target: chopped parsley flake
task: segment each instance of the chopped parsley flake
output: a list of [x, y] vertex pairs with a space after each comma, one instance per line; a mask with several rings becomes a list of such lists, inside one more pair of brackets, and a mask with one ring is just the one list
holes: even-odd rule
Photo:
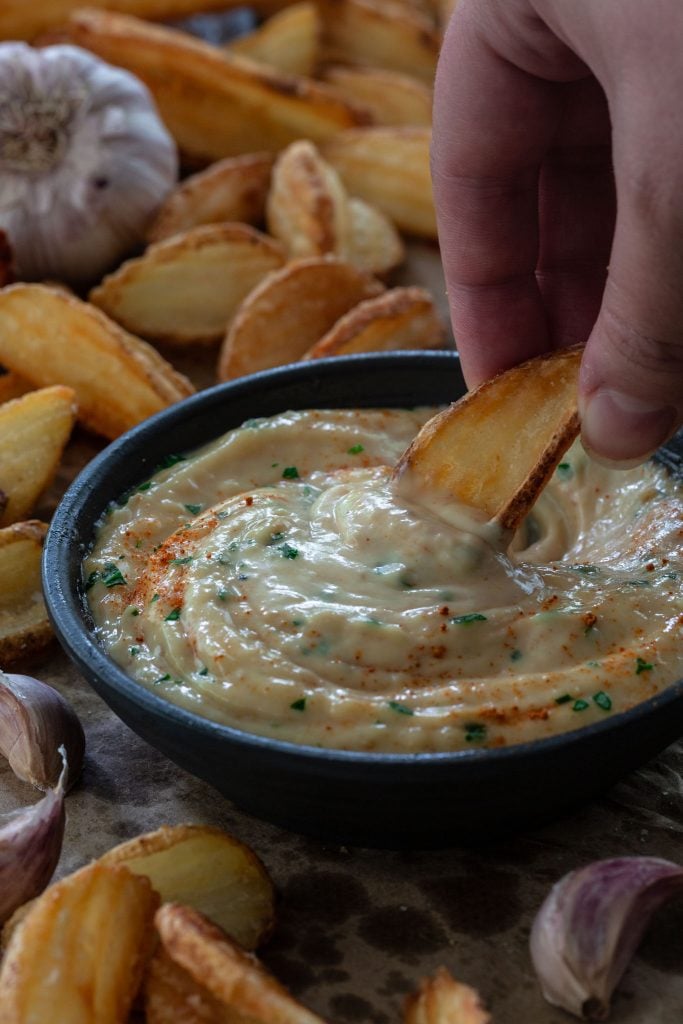
[[159, 599], [159, 594], [155, 593], [152, 597], [149, 604], [157, 602]]
[[139, 616], [140, 612], [139, 608], [135, 607], [131, 607], [130, 612], [131, 616]]
[[219, 600], [224, 601], [229, 600], [231, 596], [230, 592], [225, 590], [220, 590], [217, 595]]
[[297, 548], [285, 542], [278, 549], [282, 554], [283, 557], [289, 559], [294, 559], [298, 557], [299, 552]]
[[451, 618], [450, 621], [452, 624], [463, 625], [467, 625], [481, 621], [487, 621], [487, 617], [480, 613], [470, 613]]
[[572, 478], [573, 474], [573, 470], [571, 464], [568, 462], [562, 462], [558, 464], [556, 471], [558, 476], [563, 480], [567, 480]]
[[167, 673], [153, 681], [155, 686], [156, 685], [167, 681], [171, 679], [171, 677], [170, 673]]
[[484, 740], [486, 735], [486, 726], [482, 723], [473, 722], [465, 724], [465, 740], [468, 742], [480, 742]]
[[152, 481], [146, 481], [138, 486], [137, 489], [138, 492], [144, 492], [150, 489], [152, 485]]
[[180, 619], [181, 612], [181, 608], [175, 608], [165, 617], [164, 621], [170, 622], [174, 622]]
[[585, 710], [589, 707], [589, 703], [583, 699], [577, 699], [572, 706], [572, 710], [576, 712], [580, 712]]
[[108, 588], [121, 585], [125, 585], [127, 581], [115, 563], [105, 563], [101, 577], [102, 583]]
[[602, 691], [595, 693], [592, 698], [595, 704], [603, 710], [608, 712], [612, 707], [612, 701], [609, 695]]
[[208, 674], [208, 667], [204, 666], [199, 672], [198, 674], [201, 676], [207, 676]]
[[303, 712], [306, 706], [306, 697], [303, 697], [296, 700], [289, 705], [292, 710]]
[[562, 705], [570, 702], [572, 698], [570, 694], [564, 694], [559, 697], [555, 698], [555, 703], [558, 705]]
[[136, 657], [139, 653], [140, 649], [138, 646], [131, 646], [129, 649], [129, 653], [132, 657]]
[[202, 510], [202, 504], [187, 503], [183, 505], [187, 511], [194, 515], [198, 515]]
[[516, 649], [511, 652], [510, 656], [510, 660], [514, 662], [519, 661], [523, 657], [522, 650]]
[[158, 467], [159, 470], [169, 468], [182, 461], [186, 461], [186, 457], [179, 454], [169, 454], [163, 458]]
[[271, 468], [275, 468], [279, 466], [279, 462], [275, 462], [271, 463]]
[[364, 446], [361, 444], [355, 444], [348, 449], [348, 454], [354, 455], [360, 453], [364, 451]]
[[292, 622], [292, 626], [297, 627], [299, 627], [303, 625], [305, 621], [304, 619], [293, 619]]
[[635, 674], [639, 675], [644, 672], [651, 671], [654, 667], [653, 663], [649, 663], [642, 658], [638, 656], [636, 660], [636, 665]]
[[84, 588], [86, 592], [90, 590], [100, 579], [100, 575], [99, 571], [92, 571], [88, 576], [85, 583]]
[[193, 560], [193, 556], [187, 556], [185, 557], [178, 558], [171, 560], [170, 564], [173, 566], [180, 566], [190, 564]]
[[282, 478], [287, 479], [295, 479], [299, 477], [298, 467], [294, 466], [284, 467], [282, 474]]
[[414, 713], [412, 709], [404, 704], [396, 701], [388, 701], [388, 707], [392, 710], [402, 715], [412, 716]]

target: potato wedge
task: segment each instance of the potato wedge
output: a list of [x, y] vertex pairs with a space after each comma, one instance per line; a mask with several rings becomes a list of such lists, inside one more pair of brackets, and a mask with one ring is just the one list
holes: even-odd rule
[[218, 374], [222, 381], [298, 360], [352, 306], [383, 291], [381, 283], [351, 266], [328, 257], [293, 262], [263, 280], [242, 304], [227, 334], [219, 357]]
[[433, 82], [441, 40], [433, 25], [433, 21], [415, 9], [392, 0], [316, 0], [321, 15], [323, 27], [322, 48], [323, 60], [329, 63], [343, 63], [390, 69], [412, 75], [430, 86]]
[[164, 902], [180, 902], [189, 905], [204, 914], [220, 926], [246, 949], [253, 949], [266, 939], [272, 929], [274, 917], [274, 890], [267, 872], [252, 850], [225, 832], [206, 826], [178, 825], [139, 836], [108, 851], [99, 859], [104, 865], [121, 864], [136, 873], [146, 875]]
[[108, 62], [128, 69], [144, 81], [153, 94], [162, 117], [186, 158], [199, 165], [229, 156], [265, 150], [274, 153], [299, 138], [309, 138], [315, 142], [331, 138], [343, 129], [368, 122], [368, 115], [322, 83], [301, 77], [284, 76], [261, 65], [189, 37], [184, 33], [120, 15], [90, 10], [71, 15], [66, 32], [70, 41], [97, 54]]
[[360, 129], [341, 133], [321, 148], [322, 155], [339, 173], [349, 194], [376, 206], [390, 218], [400, 230], [436, 240], [436, 221], [432, 192], [429, 161], [430, 131], [425, 128], [395, 128], [383, 127]]
[[244, 1024], [322, 1024], [321, 1019], [300, 1004], [271, 976], [257, 959], [234, 943], [217, 927], [196, 911], [178, 904], [167, 903], [155, 914], [155, 922], [163, 948], [173, 961], [182, 968], [217, 1000], [236, 1014], [236, 1023], [244, 1019]]
[[163, 948], [158, 948], [150, 961], [144, 985], [145, 1024], [242, 1024], [244, 1018], [218, 1000], [170, 957]]
[[482, 1006], [477, 992], [465, 984], [455, 981], [451, 975], [444, 967], [439, 967], [432, 976], [422, 980], [418, 992], [408, 997], [406, 1001], [404, 1015], [404, 1024], [489, 1024], [491, 1019]]
[[376, 207], [360, 199], [352, 198], [348, 200], [348, 213], [350, 221], [350, 236], [347, 248], [347, 260], [359, 269], [375, 275], [385, 275], [403, 262], [405, 258], [405, 247], [399, 234], [392, 221]]
[[79, 420], [88, 428], [112, 440], [152, 414], [194, 392], [191, 383], [171, 367], [154, 348], [124, 331], [94, 307], [58, 290], [39, 285], [17, 284], [0, 291], [0, 363], [41, 387], [59, 383], [69, 385], [76, 393]]
[[318, 64], [321, 29], [320, 16], [314, 3], [309, 0], [296, 3], [271, 17], [256, 30], [234, 41], [229, 47], [232, 52], [263, 63], [282, 73], [309, 77], [313, 76]]
[[48, 618], [43, 598], [41, 580], [41, 562], [43, 541], [47, 530], [47, 525], [34, 519], [0, 529], [0, 663], [4, 668], [40, 653], [52, 642], [53, 634]]
[[281, 267], [285, 261], [285, 252], [277, 242], [246, 224], [213, 224], [195, 228], [150, 246], [142, 256], [126, 262], [91, 291], [89, 300], [126, 329], [150, 339], [180, 346], [211, 343], [220, 339], [243, 298], [270, 272]]
[[13, 933], [0, 973], [0, 1018], [4, 1024], [26, 1024], [39, 1021], [75, 1024], [91, 1021], [101, 1024], [124, 1024], [140, 985], [154, 942], [154, 934], [151, 924], [159, 899], [146, 878], [135, 875], [120, 867], [108, 867], [95, 862], [50, 887], [36, 900], [20, 926]]
[[263, 223], [273, 161], [271, 154], [255, 153], [226, 159], [215, 163], [205, 170], [187, 178], [173, 191], [161, 208], [147, 234], [148, 242], [159, 241], [198, 226], [226, 222], [238, 222], [255, 225]]
[[39, 496], [52, 481], [75, 422], [77, 410], [74, 391], [66, 386], [55, 386], [33, 391], [0, 406], [0, 528], [24, 518], [31, 512]]
[[577, 404], [577, 381], [582, 347], [559, 349], [516, 366], [486, 382], [428, 421], [398, 462], [394, 476], [399, 488], [436, 511], [446, 501], [458, 502], [479, 511], [482, 517], [495, 523], [506, 533], [519, 526], [579, 431]]
[[316, 147], [309, 140], [300, 140], [287, 147], [275, 162], [266, 210], [268, 228], [271, 234], [282, 241], [291, 257], [300, 258], [333, 254], [344, 260], [349, 249], [351, 228], [347, 193], [336, 171], [322, 159]]
[[35, 389], [33, 385], [27, 379], [16, 373], [7, 372], [0, 375], [0, 404], [13, 400]]
[[432, 90], [426, 84], [407, 74], [375, 67], [331, 66], [324, 71], [322, 79], [346, 98], [366, 108], [378, 126], [430, 126], [432, 117]]
[[312, 359], [363, 352], [434, 348], [441, 347], [445, 340], [445, 331], [436, 313], [431, 295], [424, 289], [413, 287], [392, 289], [376, 297], [360, 303], [339, 319], [329, 332], [306, 353], [304, 359]]
[[[83, 0], [2, 0], [0, 7], [0, 39], [32, 39], [42, 32], [61, 27], [71, 13], [84, 6]], [[125, 13], [147, 19], [158, 20], [179, 18], [198, 13], [223, 10], [244, 5], [242, 0], [88, 0], [87, 7], [92, 8], [104, 8]], [[266, 13], [284, 6], [288, 0], [254, 0], [250, 5]]]

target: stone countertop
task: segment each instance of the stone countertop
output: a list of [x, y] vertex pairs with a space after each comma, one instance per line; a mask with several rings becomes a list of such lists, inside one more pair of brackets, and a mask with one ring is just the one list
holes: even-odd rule
[[[70, 872], [121, 841], [164, 824], [203, 823], [222, 827], [253, 847], [270, 871], [279, 895], [276, 932], [260, 954], [275, 974], [298, 998], [332, 1024], [400, 1024], [405, 995], [415, 988], [420, 978], [442, 964], [458, 979], [478, 988], [497, 1024], [561, 1024], [575, 1019], [543, 1002], [531, 965], [527, 943], [534, 914], [551, 886], [565, 873], [592, 860], [619, 855], [652, 855], [683, 862], [683, 743], [677, 743], [640, 771], [633, 773], [604, 796], [556, 822], [489, 845], [433, 851], [377, 851], [320, 843], [282, 830], [244, 814], [207, 785], [184, 772], [135, 735], [109, 709], [56, 648], [29, 670], [57, 687], [76, 708], [86, 731], [87, 753], [82, 779], [67, 798], [67, 827], [58, 877]], [[611, 1020], [616, 1024], [672, 1024], [682, 1018], [683, 1004], [683, 901], [661, 910], [619, 986]], [[415, 246], [401, 283], [420, 283], [432, 289], [445, 316], [446, 304], [436, 250]], [[44, 508], [37, 511], [45, 518], [77, 469], [102, 446], [78, 432]], [[37, 794], [0, 764], [0, 812], [32, 802]], [[213, 371], [190, 352], [166, 354], [200, 386], [211, 383]], [[599, 763], [584, 768], [599, 773]]]

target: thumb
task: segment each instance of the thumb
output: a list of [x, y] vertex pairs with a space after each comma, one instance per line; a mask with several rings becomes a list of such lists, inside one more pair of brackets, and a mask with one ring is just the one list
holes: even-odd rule
[[600, 313], [585, 349], [579, 384], [579, 401], [584, 447], [601, 460], [624, 466], [636, 464], [654, 452], [683, 422], [683, 236], [680, 210], [666, 202], [651, 202], [657, 194], [656, 185], [645, 202], [639, 186], [637, 195], [621, 196], [608, 277]]

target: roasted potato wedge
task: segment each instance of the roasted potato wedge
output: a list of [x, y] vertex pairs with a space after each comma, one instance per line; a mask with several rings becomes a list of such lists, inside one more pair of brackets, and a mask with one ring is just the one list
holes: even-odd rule
[[397, 127], [404, 126], [430, 126], [432, 117], [432, 90], [424, 83], [409, 75], [385, 69], [372, 67], [332, 66], [323, 71], [323, 79], [344, 97], [366, 108], [371, 114], [377, 125]]
[[[2, 0], [0, 7], [0, 39], [32, 39], [42, 32], [61, 27], [71, 13], [84, 6], [91, 8], [105, 8], [146, 19], [172, 19], [213, 10], [219, 11], [242, 5], [242, 0], [88, 0], [87, 6], [82, 0]], [[265, 13], [285, 5], [288, 0], [255, 0], [250, 5]]]
[[0, 970], [0, 1018], [4, 1024], [24, 1024], [41, 1021], [57, 1021], [61, 1024], [82, 1024], [85, 1020], [102, 1024], [124, 1024], [138, 990], [154, 944], [153, 915], [160, 901], [146, 878], [133, 874], [121, 867], [110, 867], [95, 862], [50, 887], [36, 900], [20, 926], [14, 932]]
[[175, 345], [211, 343], [221, 338], [241, 301], [267, 274], [284, 265], [285, 252], [277, 242], [246, 224], [213, 224], [195, 228], [150, 246], [142, 256], [128, 261], [107, 277], [90, 293], [89, 300], [128, 330], [153, 340]]
[[579, 431], [577, 404], [577, 378], [583, 348], [573, 347], [554, 351], [514, 367], [479, 386], [448, 409], [429, 420], [400, 459], [395, 471], [398, 487], [436, 510], [447, 500], [455, 501], [479, 511], [483, 518], [493, 521], [506, 533], [517, 528], [526, 515]]
[[313, 76], [318, 64], [321, 29], [320, 17], [314, 2], [305, 1], [296, 3], [271, 17], [256, 30], [234, 41], [229, 48], [232, 52], [263, 63], [281, 73], [309, 77]]
[[0, 375], [0, 406], [4, 403], [20, 397], [36, 388], [25, 378], [20, 375], [15, 373], [8, 372]]
[[249, 848], [231, 836], [217, 829], [206, 826], [181, 825], [172, 827], [163, 827], [154, 832], [140, 836], [113, 848], [100, 858], [100, 864], [123, 865], [133, 872], [145, 875], [164, 902], [182, 902], [200, 911], [220, 926], [246, 949], [255, 949], [271, 933], [274, 917], [274, 893], [272, 884], [261, 862]]
[[420, 985], [418, 992], [408, 997], [405, 1005], [404, 1024], [489, 1024], [490, 1017], [483, 1008], [477, 992], [465, 984], [455, 981], [451, 975], [444, 967], [440, 967], [432, 976], [423, 980]]
[[40, 387], [61, 383], [74, 389], [79, 419], [86, 427], [112, 440], [152, 414], [194, 392], [191, 383], [171, 367], [154, 348], [124, 331], [97, 309], [61, 291], [40, 285], [16, 284], [0, 291], [0, 363]]
[[224, 222], [236, 222], [257, 225], [264, 221], [266, 200], [269, 189], [273, 157], [265, 152], [227, 158], [215, 163], [205, 170], [187, 178], [174, 190], [162, 206], [147, 234], [148, 242], [156, 242], [199, 226]]
[[381, 127], [343, 132], [321, 148], [322, 155], [339, 173], [349, 194], [376, 206], [390, 218], [400, 230], [436, 240], [436, 222], [431, 183], [429, 159], [430, 131], [425, 128], [397, 128]]
[[39, 496], [52, 481], [75, 422], [77, 409], [74, 390], [58, 385], [53, 387], [32, 391], [0, 406], [0, 528], [24, 518], [32, 511]]
[[350, 236], [347, 248], [347, 261], [363, 271], [381, 276], [386, 274], [402, 263], [405, 258], [405, 248], [402, 240], [392, 221], [376, 207], [360, 199], [350, 198], [348, 202], [348, 214], [350, 221]]
[[412, 7], [389, 0], [317, 0], [323, 26], [322, 48], [323, 60], [329, 63], [353, 64], [388, 69], [410, 74], [431, 86], [434, 77], [441, 39], [433, 27], [433, 21]]
[[297, 361], [352, 306], [383, 291], [381, 283], [350, 265], [328, 258], [294, 261], [266, 278], [244, 301], [227, 334], [219, 357], [218, 374], [222, 381], [290, 362]]
[[41, 562], [43, 542], [48, 526], [40, 521], [30, 520], [0, 529], [0, 663], [4, 668], [38, 654], [46, 648], [53, 638], [43, 598], [41, 580]]
[[242, 1016], [223, 1004], [172, 959], [163, 948], [158, 948], [150, 962], [144, 984], [145, 1024], [248, 1024]]
[[88, 10], [72, 14], [67, 26], [67, 37], [73, 43], [90, 50], [108, 62], [129, 69], [148, 85], [164, 120], [186, 158], [195, 163], [207, 163], [228, 156], [265, 150], [274, 153], [299, 138], [309, 138], [315, 142], [331, 138], [343, 129], [368, 122], [368, 115], [325, 85], [304, 77], [284, 76], [261, 65], [189, 37], [184, 33], [109, 12]]
[[315, 146], [309, 140], [301, 140], [294, 143], [281, 153], [274, 165], [271, 186], [267, 202], [267, 222], [270, 233], [282, 241], [291, 257], [300, 258], [332, 254], [344, 259], [349, 249], [351, 228], [347, 193], [336, 171], [323, 160]]
[[304, 358], [311, 359], [362, 352], [434, 348], [442, 347], [445, 339], [445, 331], [436, 313], [431, 296], [426, 290], [414, 287], [392, 289], [376, 297], [360, 303], [339, 319], [327, 334], [307, 352]]
[[220, 1003], [236, 1015], [236, 1024], [286, 1024], [322, 1024], [321, 1019], [300, 1004], [273, 978], [253, 955], [246, 952], [228, 938], [224, 932], [196, 911], [178, 904], [166, 903], [154, 916], [163, 949], [169, 957]]

